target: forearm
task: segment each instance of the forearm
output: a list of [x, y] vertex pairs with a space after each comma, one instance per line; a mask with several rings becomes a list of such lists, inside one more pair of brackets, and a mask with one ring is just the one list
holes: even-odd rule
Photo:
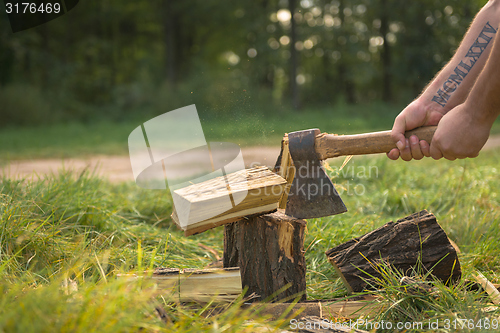
[[486, 64], [477, 79], [465, 103], [466, 108], [474, 121], [480, 122], [491, 126], [500, 113], [500, 32], [495, 37], [491, 52]]
[[427, 108], [434, 110], [444, 114], [454, 107], [464, 102], [467, 97], [479, 74], [485, 65], [491, 51], [493, 42], [500, 22], [500, 1], [496, 0], [490, 0], [480, 11], [476, 16], [455, 54], [445, 67], [436, 76], [426, 88], [418, 100]]

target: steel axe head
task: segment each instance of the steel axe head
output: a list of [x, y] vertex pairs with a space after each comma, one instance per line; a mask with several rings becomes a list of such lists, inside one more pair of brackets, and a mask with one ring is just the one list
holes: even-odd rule
[[289, 149], [295, 169], [295, 175], [288, 196], [286, 207], [286, 214], [297, 218], [314, 218], [328, 216], [343, 213], [348, 211], [327, 174], [325, 172], [315, 150], [315, 142], [316, 136], [320, 133], [319, 129], [312, 129], [288, 133]]

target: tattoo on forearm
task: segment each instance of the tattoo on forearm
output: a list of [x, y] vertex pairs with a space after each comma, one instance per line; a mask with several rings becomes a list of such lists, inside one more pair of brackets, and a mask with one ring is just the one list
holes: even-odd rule
[[453, 93], [463, 81], [488, 45], [497, 31], [488, 21], [475, 41], [471, 46], [465, 56], [465, 59], [460, 62], [457, 67], [455, 67], [454, 71], [443, 84], [442, 88], [437, 91], [436, 95], [433, 96], [432, 101], [444, 107]]

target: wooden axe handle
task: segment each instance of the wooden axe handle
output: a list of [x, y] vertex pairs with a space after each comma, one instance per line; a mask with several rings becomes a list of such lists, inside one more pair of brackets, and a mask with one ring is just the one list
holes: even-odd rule
[[[315, 149], [320, 160], [339, 156], [384, 153], [388, 152], [396, 146], [391, 136], [391, 131], [383, 131], [353, 135], [344, 135], [340, 136], [332, 134], [322, 133], [317, 136], [315, 142]], [[424, 140], [430, 143], [437, 126], [427, 126], [418, 128], [406, 132], [405, 135], [408, 139], [411, 135], [416, 135], [420, 140]]]

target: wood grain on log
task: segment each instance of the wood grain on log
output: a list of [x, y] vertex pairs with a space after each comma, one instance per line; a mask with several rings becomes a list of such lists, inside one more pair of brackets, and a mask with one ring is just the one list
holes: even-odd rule
[[448, 240], [446, 234], [437, 222], [435, 216], [424, 210], [394, 222], [390, 222], [379, 228], [369, 233], [328, 250], [326, 254], [330, 262], [336, 269], [349, 291], [360, 292], [369, 286], [365, 280], [373, 281], [372, 277], [381, 277], [375, 266], [382, 261], [391, 265], [405, 275], [410, 275], [411, 270], [415, 268], [420, 259], [425, 272], [432, 270], [433, 276], [444, 282], [457, 281], [461, 276], [460, 264], [455, 250]]
[[[306, 268], [303, 243], [306, 221], [285, 215], [283, 210], [279, 210], [274, 213], [251, 217], [240, 221], [225, 225], [223, 267], [240, 267], [243, 287], [248, 287], [247, 295], [254, 293], [259, 296], [256, 300], [264, 300], [271, 297], [275, 300], [280, 300], [288, 298], [291, 302], [297, 295], [301, 295], [300, 299], [305, 300], [306, 285], [305, 278]], [[278, 291], [288, 286], [287, 290]]]

